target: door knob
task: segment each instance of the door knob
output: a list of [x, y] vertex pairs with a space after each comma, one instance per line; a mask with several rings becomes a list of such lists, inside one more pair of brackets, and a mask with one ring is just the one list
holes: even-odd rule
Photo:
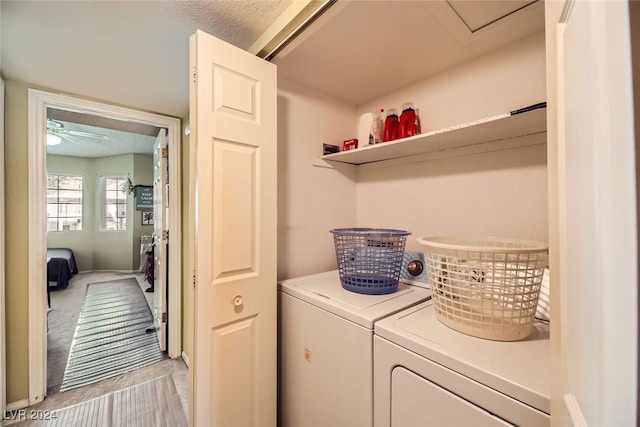
[[234, 296], [233, 303], [235, 307], [239, 307], [243, 305], [243, 299], [241, 295]]

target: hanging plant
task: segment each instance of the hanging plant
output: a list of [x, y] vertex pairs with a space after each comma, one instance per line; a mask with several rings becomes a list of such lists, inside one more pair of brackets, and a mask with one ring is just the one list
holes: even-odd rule
[[122, 191], [124, 191], [128, 194], [133, 194], [135, 198], [136, 192], [136, 187], [138, 186], [134, 186], [130, 178], [131, 177], [127, 177], [127, 182], [123, 183], [122, 186]]

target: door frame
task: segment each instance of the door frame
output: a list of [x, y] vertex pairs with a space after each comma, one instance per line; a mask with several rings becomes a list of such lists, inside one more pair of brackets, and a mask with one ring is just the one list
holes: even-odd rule
[[160, 129], [153, 144], [153, 175], [152, 186], [153, 190], [154, 222], [152, 234], [153, 238], [153, 267], [154, 275], [151, 286], [154, 290], [152, 309], [154, 325], [157, 329], [155, 334], [159, 342], [161, 352], [167, 350], [167, 323], [162, 321], [162, 313], [167, 312], [167, 295], [166, 291], [167, 281], [167, 266], [166, 262], [167, 246], [163, 232], [167, 227], [166, 213], [167, 205], [166, 185], [170, 183], [167, 176], [168, 166], [167, 161], [163, 156], [163, 150], [168, 147], [168, 139], [165, 129]]
[[29, 88], [28, 93], [28, 162], [29, 240], [29, 342], [29, 405], [42, 401], [46, 395], [47, 385], [47, 338], [46, 287], [41, 286], [46, 280], [46, 207], [45, 203], [46, 181], [46, 124], [47, 108], [51, 107], [109, 118], [167, 128], [168, 144], [170, 154], [169, 159], [170, 204], [170, 218], [169, 227], [171, 234], [169, 241], [169, 251], [171, 255], [168, 266], [169, 270], [168, 309], [168, 354], [172, 359], [181, 356], [182, 333], [181, 326], [182, 315], [181, 310], [182, 255], [181, 248], [181, 156], [180, 119], [82, 99], [67, 95], [53, 93]]
[[4, 109], [5, 85], [2, 79], [0, 79], [0, 175], [3, 179], [0, 182], [0, 379], [0, 414], [4, 415], [6, 407], [6, 349], [5, 316], [5, 258], [6, 254], [5, 249], [5, 197], [4, 190], [5, 188], [4, 181]]

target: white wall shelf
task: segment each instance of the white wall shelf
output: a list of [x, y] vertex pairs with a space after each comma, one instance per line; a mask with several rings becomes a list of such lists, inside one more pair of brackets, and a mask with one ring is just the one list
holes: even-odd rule
[[342, 152], [321, 156], [322, 160], [358, 165], [409, 157], [434, 152], [504, 140], [546, 132], [546, 106], [539, 106], [537, 108], [516, 114], [507, 113], [459, 125], [433, 131], [410, 137]]

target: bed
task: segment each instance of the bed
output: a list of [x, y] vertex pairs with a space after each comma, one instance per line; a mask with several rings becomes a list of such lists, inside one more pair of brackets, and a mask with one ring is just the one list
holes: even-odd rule
[[78, 273], [78, 270], [73, 251], [69, 248], [47, 248], [47, 257], [49, 260], [47, 264], [47, 282], [56, 282], [58, 288], [64, 289], [67, 287], [72, 276]]

